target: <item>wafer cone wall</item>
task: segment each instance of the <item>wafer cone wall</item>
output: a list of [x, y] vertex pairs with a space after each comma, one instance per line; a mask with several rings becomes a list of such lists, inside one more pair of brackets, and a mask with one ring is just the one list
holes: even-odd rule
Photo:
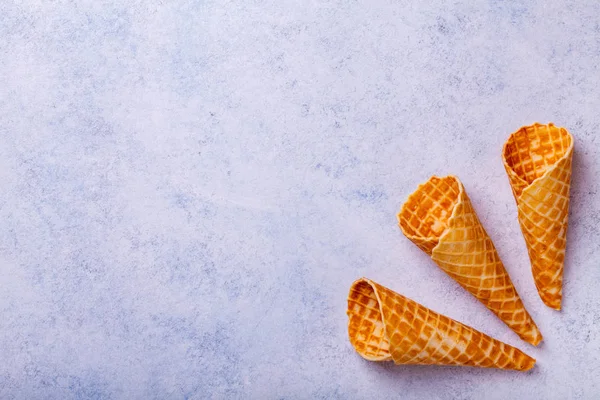
[[573, 139], [566, 129], [557, 127], [551, 123], [544, 125], [537, 123], [519, 129], [510, 136], [503, 149], [503, 160], [517, 204], [519, 222], [526, 242], [531, 263], [534, 280], [540, 296], [544, 303], [551, 308], [560, 309], [562, 296], [562, 283], [568, 221], [569, 197], [571, 174], [571, 164], [573, 152]]
[[493, 312], [524, 340], [536, 346], [543, 338], [535, 323], [526, 310], [509, 276], [502, 263], [490, 238], [482, 226], [459, 179], [453, 176], [441, 178], [434, 176], [411, 194], [398, 215], [399, 224], [403, 233], [434, 260], [438, 266], [478, 299]]
[[514, 347], [499, 341], [461, 323], [433, 311], [366, 278], [362, 278], [353, 283], [349, 293], [347, 314], [349, 318], [348, 332], [351, 343], [359, 354], [367, 360], [376, 361], [392, 360], [397, 364], [427, 364], [468, 366], [519, 370], [523, 371], [531, 369], [535, 365], [535, 360]]

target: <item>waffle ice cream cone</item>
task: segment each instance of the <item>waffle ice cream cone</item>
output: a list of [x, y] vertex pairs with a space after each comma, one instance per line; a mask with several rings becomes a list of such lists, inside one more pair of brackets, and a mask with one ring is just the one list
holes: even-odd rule
[[366, 278], [361, 278], [353, 283], [349, 293], [347, 314], [349, 318], [348, 332], [351, 344], [362, 357], [371, 361], [385, 361], [392, 360], [397, 364], [423, 364], [468, 366], [526, 371], [535, 366], [535, 360], [519, 350], [459, 322], [435, 312]]
[[544, 125], [536, 123], [534, 125], [522, 127], [511, 135], [503, 147], [503, 160], [518, 208], [518, 217], [522, 232], [526, 242], [531, 263], [534, 280], [540, 296], [546, 305], [557, 310], [561, 309], [563, 269], [565, 254], [568, 219], [571, 167], [574, 143], [573, 139], [566, 129], [558, 127], [551, 123]]
[[430, 256], [437, 265], [493, 312], [524, 340], [534, 345], [540, 344], [542, 336], [535, 323], [525, 308], [509, 276], [502, 263], [490, 238], [482, 226], [459, 179], [453, 176], [441, 178], [434, 176], [412, 193], [404, 204], [398, 216], [399, 225], [404, 235]]

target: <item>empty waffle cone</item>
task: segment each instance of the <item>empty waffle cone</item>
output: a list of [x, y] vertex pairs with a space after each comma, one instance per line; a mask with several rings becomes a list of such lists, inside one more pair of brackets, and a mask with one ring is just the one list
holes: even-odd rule
[[433, 176], [425, 183], [420, 185], [404, 204], [398, 216], [399, 224], [403, 234], [430, 256], [437, 265], [493, 312], [524, 340], [534, 345], [540, 344], [542, 336], [535, 323], [525, 308], [489, 236], [482, 226], [474, 210], [462, 184], [457, 177], [449, 176], [442, 178]]
[[522, 232], [526, 242], [531, 263], [534, 280], [540, 296], [546, 305], [557, 310], [561, 309], [563, 270], [567, 234], [571, 169], [574, 141], [566, 129], [558, 127], [551, 123], [547, 125], [536, 124], [523, 127], [511, 135], [503, 147], [503, 160], [518, 208], [518, 217]]
[[435, 312], [366, 278], [361, 278], [353, 283], [349, 293], [347, 314], [349, 318], [348, 332], [351, 344], [362, 357], [371, 361], [385, 361], [392, 360], [397, 364], [420, 364], [470, 366], [478, 367], [508, 369], [524, 371], [531, 369], [535, 364], [535, 360], [519, 350], [459, 322]]

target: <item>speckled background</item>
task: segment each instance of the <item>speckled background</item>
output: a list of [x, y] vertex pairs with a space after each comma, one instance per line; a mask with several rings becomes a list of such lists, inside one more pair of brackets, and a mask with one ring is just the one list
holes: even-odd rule
[[[600, 247], [598, 240], [600, 197], [598, 193], [600, 113], [600, 5], [596, 2], [474, 1], [467, 5], [440, 1], [99, 1], [3, 0], [0, 11], [0, 399], [402, 398], [407, 399], [595, 399], [600, 392]], [[431, 174], [459, 175], [529, 310], [546, 338], [539, 349], [526, 344], [448, 277], [398, 231], [395, 216], [406, 196]], [[539, 360], [529, 373], [464, 368], [381, 365], [362, 360], [347, 341], [345, 303], [351, 281], [367, 276], [428, 306], [521, 348]], [[569, 236], [562, 313], [544, 307], [535, 290], [510, 188], [500, 159], [501, 145], [513, 130], [538, 120], [568, 127], [576, 139]]]

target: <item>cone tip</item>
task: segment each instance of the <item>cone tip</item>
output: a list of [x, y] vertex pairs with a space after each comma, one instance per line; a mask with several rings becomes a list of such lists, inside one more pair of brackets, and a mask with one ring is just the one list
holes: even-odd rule
[[521, 336], [523, 340], [533, 345], [534, 346], [538, 346], [543, 340], [543, 336], [539, 329], [533, 320], [532, 319], [530, 325], [529, 323], [529, 328], [527, 332], [524, 336]]
[[535, 365], [537, 360], [531, 357], [527, 356], [526, 360], [525, 360], [521, 366], [521, 370], [524, 371], [528, 371], [532, 369]]
[[550, 308], [555, 310], [560, 311], [561, 309], [562, 298], [555, 298], [549, 299], [545, 297], [547, 296], [542, 296], [542, 294], [538, 289], [538, 292], [540, 292], [540, 296], [545, 305]]
[[536, 334], [527, 338], [523, 338], [525, 341], [533, 345], [533, 346], [537, 346], [543, 341], [543, 337], [539, 331], [537, 331]]

